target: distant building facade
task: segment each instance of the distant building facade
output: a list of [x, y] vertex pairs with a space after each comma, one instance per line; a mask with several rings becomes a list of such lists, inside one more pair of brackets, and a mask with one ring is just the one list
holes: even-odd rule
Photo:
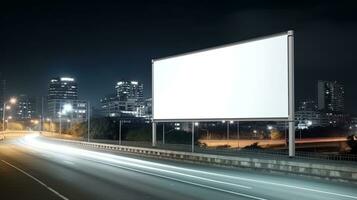
[[144, 88], [143, 84], [138, 81], [133, 81], [121, 80], [115, 85], [115, 89], [116, 93], [112, 94], [106, 96], [100, 100], [101, 108], [101, 112], [103, 116], [112, 117], [143, 117], [147, 116], [148, 109], [147, 108], [147, 103], [143, 96], [143, 88]]
[[328, 123], [329, 126], [340, 126], [345, 124], [347, 119], [347, 115], [345, 115], [344, 110], [344, 99], [345, 93], [343, 84], [339, 82], [335, 81], [320, 81], [322, 80], [318, 81], [318, 106], [319, 110]]
[[295, 118], [297, 122], [297, 128], [300, 129], [304, 129], [316, 127], [321, 126], [328, 126], [327, 118], [325, 117], [324, 113], [319, 112], [318, 107], [315, 102], [316, 101], [310, 100], [304, 100], [297, 103], [297, 109], [295, 113]]
[[117, 96], [118, 97], [120, 101], [126, 101], [131, 100], [136, 101], [137, 104], [143, 104], [143, 99], [144, 101], [143, 94], [143, 84], [138, 81], [131, 81], [124, 80], [117, 82], [117, 83], [115, 87]]
[[55, 78], [52, 78], [50, 81], [48, 89], [48, 100], [57, 99], [62, 99], [77, 100], [78, 98], [78, 90], [76, 80], [75, 82], [74, 78], [68, 77], [59, 77]]
[[344, 85], [336, 81], [325, 81], [319, 80], [318, 83], [318, 109], [327, 113], [343, 113], [344, 111]]
[[47, 117], [55, 121], [59, 121], [62, 117], [69, 121], [80, 122], [87, 120], [88, 102], [83, 100], [78, 100], [78, 87], [77, 83], [74, 78], [70, 77], [57, 77], [51, 79], [49, 83], [48, 89], [47, 104]]
[[17, 96], [17, 102], [14, 106], [13, 104], [14, 109], [12, 111], [13, 115], [12, 113], [14, 119], [22, 121], [26, 120], [30, 120], [38, 117], [37, 114], [36, 104], [36, 100], [34, 97], [30, 97], [24, 94], [20, 94], [22, 95]]

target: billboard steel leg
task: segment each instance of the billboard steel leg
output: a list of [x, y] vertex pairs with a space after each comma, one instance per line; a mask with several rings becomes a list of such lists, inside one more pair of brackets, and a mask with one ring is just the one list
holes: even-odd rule
[[289, 121], [289, 157], [294, 157], [295, 155], [295, 125], [294, 121]]
[[194, 152], [194, 138], [195, 126], [195, 122], [192, 122], [192, 142], [191, 151]]
[[155, 147], [157, 142], [156, 139], [157, 141], [156, 136], [156, 122], [152, 122], [152, 146]]
[[288, 31], [288, 56], [289, 84], [289, 157], [294, 157], [295, 155], [295, 107], [294, 103], [295, 99], [294, 94], [294, 35], [293, 31]]

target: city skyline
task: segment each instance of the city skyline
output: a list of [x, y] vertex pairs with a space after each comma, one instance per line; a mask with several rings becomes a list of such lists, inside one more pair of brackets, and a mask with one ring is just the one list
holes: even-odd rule
[[357, 96], [356, 89], [357, 3], [345, 0], [305, 0], [297, 1], [275, 0], [250, 0], [193, 1], [183, 0], [120, 1], [4, 1], [0, 7], [0, 175], [1, 199], [106, 199], [168, 199], [172, 200], [203, 199], [255, 199], [259, 200], [310, 199], [357, 199]]
[[[8, 2], [0, 16], [0, 22], [6, 31], [2, 32], [0, 64], [2, 72], [6, 78], [9, 94], [19, 94], [34, 93], [35, 97], [45, 95], [47, 87], [44, 83], [54, 76], [73, 76], [82, 87], [80, 94], [82, 98], [95, 102], [111, 91], [111, 85], [120, 79], [139, 80], [145, 85], [145, 97], [151, 97], [151, 59], [158, 58], [267, 35], [291, 29], [295, 31], [295, 86], [297, 99], [316, 98], [315, 83], [319, 80], [337, 81], [345, 83], [346, 109], [351, 113], [357, 114], [356, 95], [353, 88], [357, 84], [354, 76], [356, 59], [352, 52], [357, 41], [354, 36], [357, 31], [356, 25], [357, 17], [354, 11], [354, 6], [346, 2], [313, 1], [296, 3], [277, 2], [273, 4], [259, 1], [260, 7], [256, 7], [257, 3], [225, 2], [225, 4], [205, 3], [179, 2], [174, 1], [165, 5], [158, 2], [135, 4], [128, 3], [106, 4], [87, 4], [82, 8], [80, 4], [66, 3], [55, 5], [60, 9], [55, 9], [49, 4], [33, 5], [24, 3], [22, 10]], [[253, 14], [255, 18], [246, 17]], [[95, 12], [99, 15], [90, 15]], [[31, 34], [24, 35], [25, 31]]]

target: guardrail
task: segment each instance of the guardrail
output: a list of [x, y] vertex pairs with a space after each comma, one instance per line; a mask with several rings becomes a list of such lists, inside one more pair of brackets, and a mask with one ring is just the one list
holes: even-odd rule
[[311, 162], [308, 160], [282, 159], [247, 157], [222, 155], [218, 155], [169, 150], [151, 148], [135, 147], [112, 144], [108, 144], [61, 139], [49, 138], [52, 140], [68, 143], [84, 147], [95, 148], [105, 150], [123, 152], [136, 154], [142, 156], [183, 161], [229, 167], [246, 168], [265, 171], [299, 175], [332, 180], [357, 184], [357, 165], [346, 165], [327, 163], [321, 163]]

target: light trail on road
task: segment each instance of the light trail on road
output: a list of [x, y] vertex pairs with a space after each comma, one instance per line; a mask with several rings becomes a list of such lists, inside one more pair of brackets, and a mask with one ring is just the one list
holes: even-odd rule
[[[41, 168], [37, 173], [45, 178], [58, 179], [59, 174], [54, 171], [47, 172], [46, 165], [50, 165], [60, 172], [69, 171], [61, 175], [66, 177], [65, 182], [73, 187], [79, 187], [78, 193], [86, 192], [92, 194], [88, 199], [94, 198], [96, 193], [107, 191], [105, 199], [114, 199], [119, 192], [114, 190], [123, 187], [117, 181], [127, 180], [125, 187], [138, 192], [130, 192], [123, 189], [119, 195], [127, 196], [123, 199], [137, 199], [138, 195], [143, 196], [155, 196], [155, 199], [165, 199], [172, 194], [172, 199], [254, 199], [261, 200], [284, 199], [288, 196], [292, 199], [357, 199], [357, 192], [353, 185], [349, 185], [331, 182], [292, 176], [270, 175], [249, 170], [231, 169], [225, 169], [185, 163], [152, 159], [123, 154], [113, 151], [106, 152], [102, 150], [88, 149], [50, 140], [42, 137], [37, 134], [32, 134], [12, 141], [8, 146], [16, 156], [2, 158], [3, 160], [16, 159], [11, 163], [23, 165], [20, 168], [29, 171], [25, 168], [34, 169]], [[32, 162], [25, 163], [21, 160], [16, 160], [21, 155], [37, 161], [40, 166]], [[72, 182], [82, 181], [94, 184], [94, 188], [79, 186]], [[60, 186], [59, 192], [69, 198], [73, 197], [77, 198], [79, 194], [74, 195], [64, 190]], [[111, 186], [98, 182], [98, 178], [92, 179], [97, 176], [111, 184]], [[67, 177], [68, 172], [73, 175]]]

